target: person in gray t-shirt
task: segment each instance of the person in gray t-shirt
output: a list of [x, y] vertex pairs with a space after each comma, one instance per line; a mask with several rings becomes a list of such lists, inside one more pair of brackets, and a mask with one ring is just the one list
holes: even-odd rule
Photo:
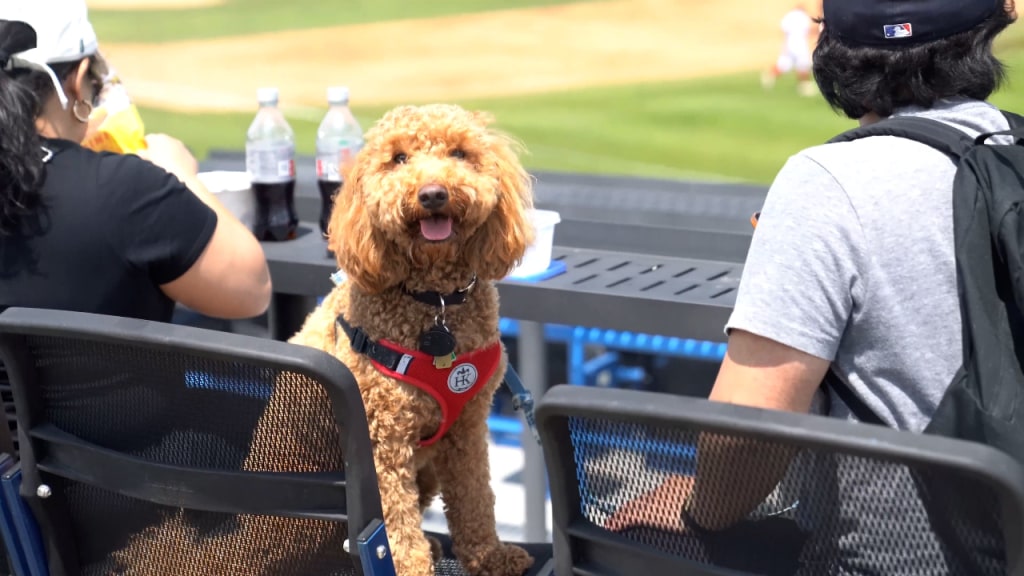
[[[851, 142], [817, 146], [797, 153], [782, 167], [767, 196], [745, 265], [734, 310], [727, 324], [728, 348], [710, 399], [776, 410], [809, 412], [830, 366], [889, 426], [919, 432], [925, 428], [962, 361], [961, 326], [954, 255], [952, 193], [955, 166], [949, 157], [923, 144], [893, 137], [873, 137]], [[814, 55], [815, 78], [828, 103], [864, 126], [892, 116], [924, 116], [950, 124], [971, 135], [1008, 129], [1008, 123], [999, 110], [986, 101], [1003, 79], [1003, 66], [992, 53], [992, 40], [1017, 18], [1013, 0], [824, 0], [822, 33]], [[886, 517], [914, 514], [914, 502], [898, 501], [900, 492], [889, 485], [868, 507], [832, 511], [850, 519], [850, 531], [840, 538], [846, 571], [873, 570], [906, 562], [918, 573], [948, 573], [937, 547], [921, 539], [904, 551], [910, 556], [887, 560], [894, 535], [885, 533]], [[678, 527], [680, 508], [653, 503], [669, 494], [695, 496], [684, 512], [685, 522], [712, 529], [732, 522], [701, 502], [728, 499], [727, 486], [702, 481], [698, 472], [695, 487], [685, 487], [686, 480], [673, 480], [614, 515], [610, 527], [656, 522]], [[871, 479], [843, 469], [831, 471], [839, 480], [839, 489]], [[831, 416], [854, 419], [839, 399], [831, 397]]]
[[[728, 322], [729, 350], [711, 398], [771, 408], [806, 412], [829, 365], [888, 425], [917, 432], [924, 429], [962, 360], [960, 314], [955, 271], [951, 190], [956, 167], [949, 157], [923, 144], [894, 137], [874, 137], [852, 142], [828, 144], [807, 149], [791, 157], [770, 187], [748, 255], [733, 313]], [[922, 116], [942, 121], [971, 135], [1008, 129], [1008, 122], [998, 109], [984, 101], [1001, 80], [1002, 68], [985, 42], [982, 55], [969, 49], [923, 52], [919, 44], [874, 49], [845, 29], [855, 25], [844, 20], [839, 32], [830, 28], [829, 10], [844, 0], [825, 1], [825, 37], [815, 56], [815, 72], [828, 101], [864, 126], [888, 116]], [[1012, 2], [1004, 14], [1001, 0], [925, 2], [932, 9], [946, 3], [949, 21], [959, 23], [960, 11], [989, 7], [983, 23], [961, 36], [993, 37], [1012, 20]], [[832, 415], [853, 419], [837, 397], [831, 397]], [[876, 57], [875, 70], [863, 65], [867, 49]], [[915, 2], [886, 2], [888, 7]], [[854, 11], [844, 6], [842, 16]]]
[[[918, 433], [926, 427], [962, 361], [961, 324], [954, 253], [952, 194], [956, 166], [949, 157], [923, 144], [894, 137], [873, 137], [846, 143], [827, 144], [802, 151], [790, 158], [770, 187], [748, 254], [734, 310], [728, 322], [729, 347], [710, 399], [781, 410], [808, 412], [829, 367], [888, 425]], [[991, 51], [992, 40], [1017, 17], [1012, 0], [936, 0], [922, 1], [825, 0], [822, 38], [815, 53], [815, 77], [828, 103], [864, 126], [890, 116], [922, 116], [945, 122], [971, 135], [1008, 129], [1008, 122], [999, 110], [985, 101], [1002, 79], [1003, 68]], [[839, 458], [833, 471], [839, 497], [831, 519], [818, 520], [845, 528], [834, 536], [842, 560], [840, 572], [939, 574], [959, 573], [945, 552], [950, 543], [931, 533], [911, 476]], [[853, 420], [850, 410], [830, 391], [831, 416]]]
[[[955, 271], [951, 193], [956, 167], [949, 157], [923, 144], [894, 137], [872, 137], [852, 142], [827, 144], [803, 150], [789, 159], [770, 188], [750, 247], [733, 312], [727, 324], [728, 352], [710, 398], [772, 409], [807, 412], [830, 365], [885, 422], [903, 430], [922, 431], [962, 361], [960, 314]], [[1003, 79], [1003, 67], [991, 52], [992, 39], [1017, 17], [1012, 0], [851, 1], [825, 0], [822, 38], [815, 52], [815, 77], [829, 103], [863, 126], [891, 116], [924, 116], [948, 123], [970, 135], [1008, 129], [1008, 122], [998, 109], [985, 101]], [[830, 398], [834, 416], [853, 419], [837, 397]]]

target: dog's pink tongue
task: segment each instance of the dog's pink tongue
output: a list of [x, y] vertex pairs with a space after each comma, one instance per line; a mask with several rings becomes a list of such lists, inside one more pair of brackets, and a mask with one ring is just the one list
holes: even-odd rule
[[452, 220], [448, 217], [436, 216], [420, 220], [421, 235], [428, 240], [435, 241], [439, 241], [447, 239], [452, 234]]

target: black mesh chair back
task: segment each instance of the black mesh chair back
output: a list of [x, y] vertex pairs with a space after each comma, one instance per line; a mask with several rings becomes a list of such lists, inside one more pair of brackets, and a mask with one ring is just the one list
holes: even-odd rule
[[191, 574], [363, 574], [359, 543], [386, 542], [365, 414], [356, 382], [342, 363], [320, 351], [279, 342], [166, 324], [77, 313], [10, 308], [0, 315], [0, 352], [13, 388], [21, 439], [22, 491], [38, 521], [52, 576], [106, 574], [186, 575]]
[[[17, 432], [13, 396], [4, 365], [0, 360], [0, 407], [3, 411], [3, 420], [0, 424], [0, 453], [5, 453], [16, 459], [17, 455]], [[13, 573], [9, 551], [5, 545], [0, 545], [0, 575], [8, 575]]]
[[1016, 576], [1024, 574], [1024, 470], [1014, 459], [987, 446], [814, 416], [777, 412], [654, 393], [561, 386], [553, 388], [538, 405], [538, 419], [551, 485], [556, 574], [598, 576], [657, 575], [788, 575], [811, 576], [854, 575]]
[[18, 447], [17, 426], [13, 394], [4, 364], [0, 360], [0, 407], [3, 411], [3, 416], [0, 422], [0, 452], [6, 452], [15, 458], [18, 454]]

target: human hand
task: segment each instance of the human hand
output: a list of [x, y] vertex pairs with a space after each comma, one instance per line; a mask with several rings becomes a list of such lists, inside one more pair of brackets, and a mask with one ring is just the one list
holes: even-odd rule
[[605, 528], [616, 532], [635, 527], [650, 527], [668, 531], [678, 532], [683, 530], [682, 510], [693, 489], [693, 476], [671, 475], [657, 488], [638, 498], [628, 502], [617, 510], [605, 523]]
[[138, 156], [149, 161], [173, 174], [183, 181], [193, 178], [198, 172], [198, 163], [196, 159], [181, 141], [164, 134], [152, 134], [146, 136], [147, 149], [136, 152]]

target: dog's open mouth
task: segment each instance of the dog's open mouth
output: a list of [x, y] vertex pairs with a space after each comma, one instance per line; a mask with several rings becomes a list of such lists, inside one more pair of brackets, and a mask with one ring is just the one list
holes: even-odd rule
[[450, 216], [440, 215], [433, 215], [419, 221], [421, 234], [426, 240], [434, 242], [444, 241], [451, 237], [453, 228], [453, 221]]

